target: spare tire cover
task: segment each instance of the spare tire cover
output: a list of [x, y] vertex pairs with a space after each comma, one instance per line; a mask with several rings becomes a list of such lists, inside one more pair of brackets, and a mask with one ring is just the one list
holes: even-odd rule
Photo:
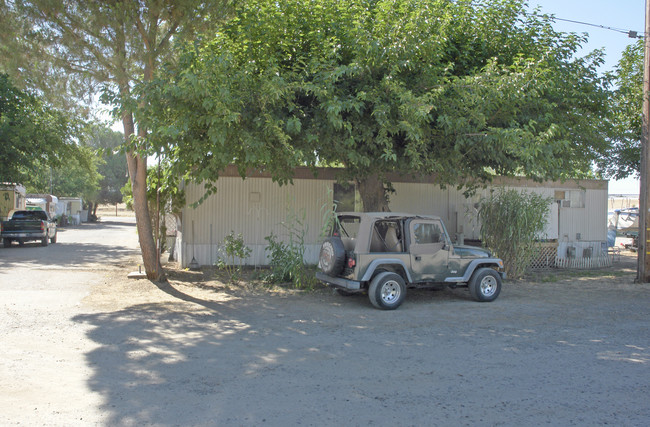
[[337, 275], [343, 270], [345, 259], [345, 249], [340, 237], [333, 236], [330, 237], [322, 244], [319, 257], [319, 268], [325, 273], [329, 275]]

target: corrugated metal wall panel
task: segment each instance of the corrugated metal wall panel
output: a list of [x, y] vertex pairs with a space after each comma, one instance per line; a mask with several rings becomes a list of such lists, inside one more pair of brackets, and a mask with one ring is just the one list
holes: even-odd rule
[[[286, 229], [281, 225], [292, 213], [302, 219], [304, 213], [305, 239], [307, 252], [305, 259], [311, 263], [316, 263], [321, 239], [319, 235], [322, 227], [323, 207], [331, 205], [333, 181], [325, 179], [295, 179], [293, 185], [280, 186], [264, 176], [243, 180], [238, 177], [221, 177], [217, 183], [218, 191], [197, 208], [186, 207], [183, 212], [182, 230], [178, 233], [180, 264], [186, 267], [194, 256], [201, 265], [211, 265], [217, 261], [217, 248], [231, 230], [242, 234], [245, 244], [253, 250], [253, 254], [245, 263], [251, 265], [263, 265], [268, 263], [265, 250], [267, 243], [264, 238], [272, 233], [287, 242]], [[490, 189], [479, 189], [471, 198], [466, 198], [461, 190], [452, 187], [445, 189], [430, 183], [393, 183], [396, 192], [390, 196], [390, 207], [392, 211], [436, 215], [442, 218], [453, 240], [462, 233], [464, 239], [479, 239], [479, 231], [474, 204], [490, 194]], [[560, 229], [558, 237], [558, 210], [550, 210], [546, 238], [575, 240], [577, 232], [581, 234], [581, 240], [606, 241], [607, 187], [603, 189], [586, 189], [585, 208], [561, 208], [559, 212]], [[533, 191], [552, 198], [557, 187], [545, 187], [536, 185], [511, 187], [517, 190]], [[191, 203], [199, 199], [203, 193], [203, 186], [188, 185], [186, 189], [187, 200]], [[571, 184], [566, 187], [574, 190], [579, 187]]]
[[[218, 247], [231, 231], [237, 234], [241, 233], [245, 244], [253, 250], [253, 254], [245, 263], [251, 265], [267, 264], [265, 249], [267, 244], [265, 237], [273, 233], [279, 241], [288, 242], [288, 230], [283, 224], [290, 225], [296, 230], [305, 230], [304, 240], [309, 246], [309, 254], [313, 256], [314, 250], [311, 246], [318, 245], [324, 206], [331, 206], [331, 190], [333, 182], [324, 180], [295, 180], [293, 185], [280, 186], [267, 178], [250, 178], [245, 180], [233, 177], [219, 178], [217, 185], [218, 191], [196, 208], [186, 207], [183, 214], [184, 232], [184, 243], [189, 249], [190, 254], [184, 253], [191, 258], [192, 245], [197, 260], [201, 265], [213, 264], [218, 260]], [[190, 203], [200, 198], [203, 193], [203, 187], [191, 185], [187, 187], [187, 199]], [[192, 222], [194, 229], [192, 237]]]

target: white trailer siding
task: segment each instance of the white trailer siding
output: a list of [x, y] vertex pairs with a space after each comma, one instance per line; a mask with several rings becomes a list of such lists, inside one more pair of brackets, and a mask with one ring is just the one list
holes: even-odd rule
[[[241, 233], [245, 244], [254, 252], [244, 263], [248, 265], [264, 265], [268, 263], [265, 237], [272, 233], [287, 243], [287, 229], [282, 225], [293, 214], [303, 222], [306, 251], [305, 261], [316, 264], [321, 240], [320, 236], [325, 209], [333, 204], [333, 171], [326, 169], [319, 170], [319, 178], [313, 178], [310, 171], [302, 169], [297, 172], [293, 184], [279, 186], [266, 176], [256, 176], [243, 180], [231, 170], [217, 181], [218, 191], [196, 208], [188, 206], [183, 209], [177, 237], [177, 252], [181, 266], [186, 267], [193, 258], [201, 265], [212, 265], [218, 260], [218, 247], [230, 232]], [[474, 205], [493, 188], [502, 187], [535, 192], [553, 198], [559, 194], [576, 199], [572, 207], [562, 207], [562, 201], [551, 203], [548, 216], [549, 220], [546, 232], [540, 237], [562, 241], [606, 241], [607, 207], [607, 182], [597, 180], [557, 183], [535, 183], [527, 180], [505, 179], [496, 180], [490, 188], [479, 190], [469, 200], [455, 187], [441, 188], [429, 177], [420, 182], [391, 178], [396, 192], [390, 195], [390, 209], [396, 211], [436, 215], [442, 218], [452, 238], [479, 239], [479, 230]], [[204, 186], [189, 184], [185, 187], [187, 204], [195, 203], [204, 193]]]
[[[487, 197], [496, 186], [519, 191], [533, 192], [552, 199], [547, 216], [547, 227], [541, 238], [545, 239], [584, 240], [606, 240], [607, 206], [607, 185], [605, 181], [590, 181], [601, 185], [591, 188], [580, 187], [581, 183], [548, 183], [549, 188], [537, 185], [523, 186], [518, 182], [510, 182], [503, 180], [490, 188], [479, 190], [469, 198], [465, 197], [462, 190], [451, 187], [444, 189], [429, 183], [393, 183], [396, 192], [390, 198], [391, 210], [412, 212], [419, 214], [431, 214], [439, 216], [443, 219], [450, 234], [461, 234], [467, 239], [479, 239], [479, 224], [476, 217], [475, 205], [483, 197]], [[558, 191], [581, 195], [582, 205], [576, 204], [577, 199], [572, 206], [563, 207], [565, 199], [556, 201], [555, 196]]]
[[[223, 177], [218, 180], [218, 191], [196, 208], [186, 207], [183, 211], [181, 228], [182, 235], [176, 237], [181, 243], [180, 259], [183, 266], [187, 266], [193, 257], [202, 265], [213, 265], [218, 259], [217, 252], [220, 244], [231, 231], [237, 234], [241, 233], [245, 243], [253, 251], [251, 257], [244, 262], [250, 265], [263, 265], [269, 263], [265, 251], [267, 244], [265, 237], [273, 233], [279, 240], [288, 241], [287, 230], [283, 225], [292, 214], [304, 223], [307, 250], [306, 259], [312, 261], [317, 258], [323, 212], [321, 208], [332, 205], [331, 192], [333, 181], [325, 180], [305, 179], [295, 180], [292, 185], [280, 186], [268, 178], [248, 178], [244, 180], [238, 177]], [[204, 194], [203, 186], [190, 185], [186, 186], [186, 198], [189, 203], [196, 201]], [[290, 221], [297, 226], [296, 221]]]

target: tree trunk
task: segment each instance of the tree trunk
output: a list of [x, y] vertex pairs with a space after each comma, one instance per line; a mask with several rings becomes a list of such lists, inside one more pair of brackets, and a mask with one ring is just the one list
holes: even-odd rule
[[363, 206], [363, 210], [366, 212], [389, 212], [388, 199], [383, 180], [376, 174], [372, 174], [362, 179], [356, 179]]
[[95, 213], [97, 204], [93, 202], [88, 202], [88, 222], [96, 222], [96, 218]]
[[[154, 241], [152, 224], [147, 201], [147, 166], [146, 159], [138, 155], [133, 151], [128, 151], [126, 155], [133, 196], [133, 204], [136, 220], [136, 224], [143, 261], [146, 274], [149, 280], [158, 281], [162, 279], [162, 270]], [[122, 118], [124, 130], [124, 135], [127, 143], [135, 132], [135, 130], [132, 113], [124, 113]]]

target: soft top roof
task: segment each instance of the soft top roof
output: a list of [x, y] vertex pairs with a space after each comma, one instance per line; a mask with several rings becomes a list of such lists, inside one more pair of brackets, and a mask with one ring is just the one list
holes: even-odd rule
[[336, 216], [350, 216], [367, 217], [371, 219], [377, 219], [400, 218], [412, 218], [435, 219], [440, 219], [440, 217], [432, 215], [420, 215], [407, 213], [393, 212], [339, 212]]

